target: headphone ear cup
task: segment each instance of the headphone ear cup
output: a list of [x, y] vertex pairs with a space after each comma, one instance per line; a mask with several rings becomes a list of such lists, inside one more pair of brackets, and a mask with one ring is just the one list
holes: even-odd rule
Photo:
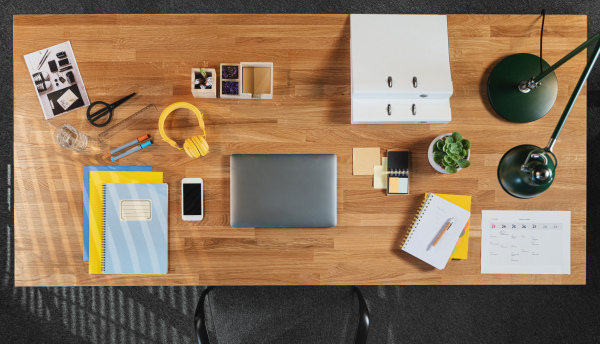
[[199, 148], [201, 155], [204, 156], [209, 152], [209, 147], [207, 142], [205, 138], [201, 136], [196, 136], [199, 140], [199, 144], [196, 145], [199, 147]]
[[208, 143], [202, 136], [198, 135], [191, 138], [186, 139], [183, 146], [185, 151], [189, 156], [193, 158], [197, 158], [201, 156], [205, 156], [209, 151]]

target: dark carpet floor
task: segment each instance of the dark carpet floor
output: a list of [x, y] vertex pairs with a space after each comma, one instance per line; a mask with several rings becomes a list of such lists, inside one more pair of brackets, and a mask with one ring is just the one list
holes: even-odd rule
[[[2, 43], [0, 73], [1, 114], [0, 119], [1, 164], [0, 171], [0, 254], [0, 343], [195, 343], [192, 323], [194, 309], [202, 287], [147, 287], [15, 288], [13, 274], [12, 152], [12, 14], [71, 13], [368, 13], [438, 13], [443, 14], [466, 13], [491, 13], [538, 14], [543, 7], [550, 14], [584, 14], [588, 16], [588, 36], [600, 31], [600, 7], [597, 0], [562, 1], [510, 0], [484, 1], [467, 0], [393, 1], [350, 1], [299, 0], [295, 1], [222, 0], [150, 1], [99, 0], [95, 1], [1, 0], [1, 29]], [[594, 178], [600, 164], [593, 158], [600, 150], [594, 146], [600, 135], [600, 66], [596, 66], [588, 81], [588, 156], [587, 286], [462, 286], [442, 287], [370, 286], [361, 288], [371, 310], [372, 320], [369, 343], [451, 343], [474, 342], [490, 343], [519, 342], [546, 343], [600, 343], [600, 245], [598, 201], [600, 183]]]

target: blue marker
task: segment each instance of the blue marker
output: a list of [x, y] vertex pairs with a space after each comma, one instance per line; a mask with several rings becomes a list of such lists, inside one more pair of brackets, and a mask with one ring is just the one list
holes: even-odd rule
[[147, 147], [153, 143], [150, 140], [145, 142], [140, 145], [135, 147], [120, 154], [114, 157], [111, 157], [111, 161], [115, 161], [126, 156], [144, 148]]
[[146, 135], [140, 137], [134, 140], [123, 145], [113, 149], [109, 151], [109, 155], [113, 155], [118, 152], [133, 145], [143, 141], [149, 138], [149, 135], [146, 134]]

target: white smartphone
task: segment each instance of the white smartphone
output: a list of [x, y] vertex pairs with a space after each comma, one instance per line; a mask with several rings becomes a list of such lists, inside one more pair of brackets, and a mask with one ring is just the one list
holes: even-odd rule
[[204, 210], [203, 207], [203, 180], [200, 178], [184, 178], [182, 181], [182, 219], [185, 221], [199, 221], [203, 219]]

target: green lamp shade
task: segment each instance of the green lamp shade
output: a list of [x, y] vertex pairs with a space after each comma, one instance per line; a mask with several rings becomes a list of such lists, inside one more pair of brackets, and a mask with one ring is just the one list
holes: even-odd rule
[[[554, 179], [554, 173], [556, 165], [554, 160], [550, 157], [548, 152], [535, 145], [521, 145], [513, 148], [503, 155], [499, 163], [497, 173], [499, 182], [503, 189], [509, 194], [518, 198], [533, 198], [545, 192], [551, 185]], [[522, 166], [532, 151], [537, 151], [546, 157], [546, 162], [542, 159], [530, 159], [527, 165], [529, 172], [523, 170]], [[540, 176], [541, 172], [549, 171], [545, 178], [536, 178], [535, 175]]]
[[[556, 100], [558, 89], [556, 76], [553, 71], [541, 80], [541, 85], [527, 93], [522, 92], [517, 88], [521, 82], [527, 81], [540, 73], [540, 57], [531, 54], [521, 53], [508, 56], [499, 62], [493, 69], [488, 79], [488, 97], [493, 108], [500, 116], [512, 122], [523, 123], [535, 121], [548, 113]], [[542, 61], [544, 71], [549, 67], [548, 63]]]

